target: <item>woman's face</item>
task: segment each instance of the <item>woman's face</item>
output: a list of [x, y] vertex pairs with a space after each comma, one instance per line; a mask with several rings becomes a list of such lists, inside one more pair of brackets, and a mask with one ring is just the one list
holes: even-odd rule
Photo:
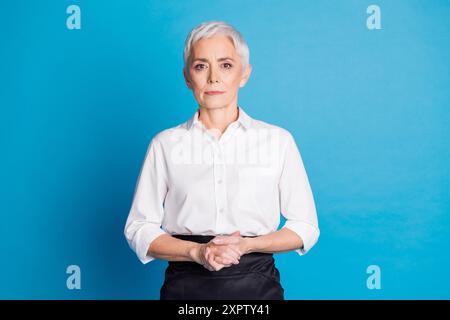
[[210, 38], [205, 38], [198, 41], [193, 45], [190, 58], [184, 74], [185, 79], [188, 86], [193, 92], [195, 98], [200, 106], [210, 109], [214, 109], [232, 106], [237, 106], [238, 89], [246, 84], [251, 72], [251, 64], [243, 71], [240, 57], [236, 51], [231, 39], [226, 36], [221, 35], [217, 35]]

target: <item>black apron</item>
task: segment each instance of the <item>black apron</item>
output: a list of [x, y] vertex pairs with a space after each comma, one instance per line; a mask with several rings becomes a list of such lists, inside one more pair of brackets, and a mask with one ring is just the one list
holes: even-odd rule
[[[221, 299], [228, 300], [246, 299], [251, 300], [284, 300], [284, 290], [280, 283], [280, 275], [278, 270], [275, 266], [273, 254], [269, 253], [263, 253], [254, 252], [241, 256], [239, 264], [225, 267], [218, 271], [210, 271], [203, 266], [195, 262], [187, 261], [170, 261], [165, 273], [165, 280], [160, 292], [160, 300], [217, 300]], [[171, 235], [179, 239], [191, 241], [199, 243], [206, 243], [213, 239], [215, 236], [188, 235]]]

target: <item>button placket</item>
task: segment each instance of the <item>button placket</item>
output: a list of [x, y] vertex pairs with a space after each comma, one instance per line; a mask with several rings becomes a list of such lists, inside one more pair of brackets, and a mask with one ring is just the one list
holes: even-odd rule
[[222, 150], [218, 142], [214, 146], [214, 177], [215, 191], [216, 211], [216, 226], [217, 230], [220, 230], [224, 224], [223, 221], [226, 210], [226, 190], [224, 181], [225, 175], [225, 158]]

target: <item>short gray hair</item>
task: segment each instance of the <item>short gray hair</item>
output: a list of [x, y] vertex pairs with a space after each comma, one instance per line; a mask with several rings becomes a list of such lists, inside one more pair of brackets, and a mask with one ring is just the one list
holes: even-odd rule
[[185, 43], [183, 56], [184, 60], [184, 69], [187, 70], [187, 66], [190, 58], [193, 45], [198, 41], [204, 38], [209, 38], [215, 35], [221, 34], [229, 37], [232, 41], [237, 52], [241, 58], [241, 63], [244, 71], [249, 64], [249, 49], [247, 44], [245, 40], [239, 31], [229, 24], [222, 21], [208, 21], [202, 23], [193, 29], [191, 31], [186, 39]]

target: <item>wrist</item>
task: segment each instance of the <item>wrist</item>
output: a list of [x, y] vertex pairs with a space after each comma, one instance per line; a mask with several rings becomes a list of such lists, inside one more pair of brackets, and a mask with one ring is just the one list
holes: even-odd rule
[[199, 243], [193, 243], [188, 249], [188, 257], [191, 261], [195, 262], [200, 263], [200, 252], [203, 244]]
[[254, 238], [253, 238], [247, 237], [249, 238], [243, 238], [243, 254], [247, 254], [253, 252], [255, 249], [254, 245], [255, 243]]
[[268, 248], [270, 248], [271, 244], [271, 239], [264, 235], [261, 236], [257, 236], [255, 237], [243, 238], [246, 240], [244, 246], [246, 253], [259, 252], [267, 252]]

